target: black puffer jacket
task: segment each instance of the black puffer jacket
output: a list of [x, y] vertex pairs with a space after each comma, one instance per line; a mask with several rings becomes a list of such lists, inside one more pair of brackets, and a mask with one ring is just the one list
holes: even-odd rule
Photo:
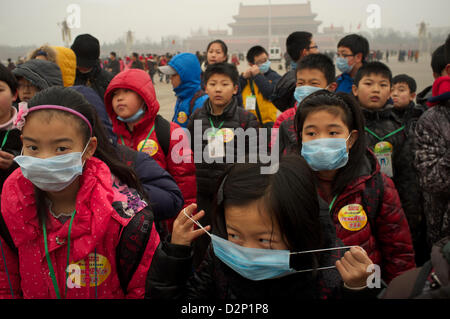
[[[413, 243], [417, 243], [422, 237], [421, 233], [422, 229], [421, 225], [423, 218], [423, 210], [421, 194], [419, 187], [417, 171], [414, 166], [414, 154], [412, 150], [413, 136], [408, 132], [409, 124], [404, 122], [394, 111], [393, 105], [388, 104], [383, 109], [377, 110], [370, 110], [362, 108], [366, 123], [366, 127], [378, 136], [382, 138], [405, 125], [405, 129], [383, 140], [392, 144], [393, 148], [392, 162], [393, 166], [393, 180], [400, 197], [401, 202], [410, 227]], [[368, 147], [373, 150], [375, 146], [380, 140], [370, 133], [366, 131], [366, 135], [368, 143]]]
[[295, 106], [296, 101], [294, 97], [294, 93], [296, 86], [296, 70], [290, 70], [282, 76], [280, 80], [277, 83], [274, 89], [271, 99], [272, 103], [276, 106], [277, 109], [283, 112], [290, 108]]
[[[320, 270], [315, 275], [311, 272], [298, 273], [275, 279], [255, 281], [244, 278], [220, 261], [214, 254], [212, 247], [210, 247], [206, 256], [199, 268], [194, 273], [190, 273], [192, 256], [190, 247], [161, 243], [157, 250], [153, 259], [152, 266], [147, 276], [146, 289], [146, 298], [157, 299], [183, 300], [190, 299], [198, 300], [239, 299], [245, 300], [252, 299], [274, 300], [297, 299], [323, 299], [347, 297], [356, 298], [374, 298], [378, 289], [367, 289], [360, 291], [351, 291], [344, 289], [342, 280], [336, 269]], [[325, 240], [324, 248], [341, 246], [340, 242], [336, 237], [335, 229], [329, 216], [328, 205], [320, 199], [320, 217]], [[336, 260], [340, 258], [345, 251], [322, 252], [319, 263], [320, 267], [335, 265]]]
[[75, 82], [74, 85], [82, 85], [90, 87], [95, 90], [102, 100], [103, 100], [107, 88], [110, 82], [114, 76], [109, 72], [101, 68], [99, 64], [96, 64], [93, 68], [89, 73], [82, 73], [77, 69]]
[[[208, 149], [204, 148], [209, 144], [207, 140], [203, 139], [206, 130], [211, 129], [210, 118], [215, 128], [217, 128], [223, 123], [221, 130], [226, 129], [230, 129], [235, 130], [239, 128], [245, 130], [249, 128], [255, 128], [257, 135], [259, 125], [255, 116], [249, 112], [238, 106], [237, 98], [233, 97], [232, 101], [224, 110], [222, 115], [216, 116], [211, 114], [211, 108], [209, 99], [206, 100], [202, 108], [197, 109], [191, 116], [188, 126], [191, 136], [191, 148], [194, 152], [194, 160], [196, 163], [197, 193], [206, 196], [212, 196], [216, 190], [218, 180], [227, 167], [226, 158], [223, 158], [222, 163], [207, 163], [207, 161], [211, 162], [213, 160], [205, 157], [208, 156]], [[238, 139], [235, 135], [231, 141], [225, 143], [225, 155], [230, 149], [229, 143], [232, 143], [234, 154], [233, 164], [237, 162], [238, 148]], [[257, 140], [245, 138], [245, 155], [249, 154], [249, 145], [257, 145]], [[194, 128], [195, 121], [201, 121], [201, 131]]]

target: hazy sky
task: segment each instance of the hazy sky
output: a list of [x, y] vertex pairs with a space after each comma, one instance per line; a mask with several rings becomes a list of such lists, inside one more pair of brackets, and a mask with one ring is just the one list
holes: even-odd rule
[[[247, 5], [268, 4], [270, 0], [106, 0], [0, 0], [0, 44], [16, 46], [21, 45], [39, 45], [47, 42], [53, 45], [62, 45], [61, 33], [57, 23], [65, 19], [68, 15], [66, 11], [69, 4], [78, 4], [81, 10], [81, 28], [72, 30], [72, 38], [79, 34], [90, 33], [98, 38], [102, 42], [113, 42], [131, 29], [137, 39], [159, 41], [162, 36], [176, 35], [184, 37], [200, 27], [214, 29], [220, 28], [230, 30], [227, 25], [235, 20], [231, 17], [238, 14], [239, 2]], [[322, 26], [344, 26], [346, 31], [352, 23], [354, 30], [359, 23], [364, 27], [369, 15], [366, 11], [369, 4], [378, 4], [381, 9], [381, 26], [416, 33], [418, 23], [423, 20], [433, 27], [443, 27], [450, 26], [448, 15], [450, 11], [450, 0], [312, 0], [312, 10], [318, 15], [317, 19], [323, 21]], [[271, 4], [305, 3], [307, 0], [271, 0]]]

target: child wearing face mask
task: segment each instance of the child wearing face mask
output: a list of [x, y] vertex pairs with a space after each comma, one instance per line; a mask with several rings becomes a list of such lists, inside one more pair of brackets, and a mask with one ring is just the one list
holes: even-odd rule
[[299, 60], [296, 69], [296, 87], [294, 93], [294, 97], [296, 101], [294, 107], [288, 109], [278, 116], [276, 121], [273, 127], [271, 139], [271, 149], [277, 142], [279, 154], [283, 154], [288, 152], [297, 145], [296, 134], [293, 121], [299, 104], [309, 95], [321, 89], [327, 89], [332, 92], [336, 87], [335, 79], [336, 75], [335, 67], [331, 59], [327, 56], [323, 54], [311, 54]]
[[371, 150], [367, 149], [366, 138], [364, 132], [364, 120], [360, 109], [355, 99], [344, 93], [332, 93], [325, 91], [319, 91], [306, 98], [300, 105], [295, 117], [295, 124], [301, 154], [315, 172], [319, 194], [329, 205], [330, 213], [336, 228], [337, 236], [347, 245], [360, 245], [366, 251], [373, 262], [381, 267], [381, 276], [388, 283], [397, 276], [415, 266], [414, 253], [409, 226], [396, 189], [392, 180], [381, 172], [378, 162]]
[[263, 47], [259, 46], [255, 46], [250, 48], [246, 56], [249, 66], [247, 70], [240, 75], [239, 82], [242, 89], [243, 106], [248, 111], [254, 114], [257, 118], [262, 127], [272, 127], [276, 119], [277, 113], [277, 108], [271, 103], [270, 99], [275, 86], [278, 81], [281, 77], [279, 74], [270, 68], [271, 63], [269, 59], [269, 55]]
[[[177, 124], [166, 120], [158, 114], [160, 106], [158, 102], [153, 84], [148, 73], [138, 69], [131, 69], [120, 73], [111, 81], [106, 91], [104, 99], [106, 110], [111, 120], [114, 132], [118, 138], [118, 143], [147, 154], [157, 161], [160, 166], [171, 174], [181, 191], [186, 205], [196, 202], [197, 189], [194, 163], [189, 141], [183, 129]], [[168, 220], [167, 226], [170, 233], [174, 218]]]
[[128, 298], [142, 298], [144, 294], [143, 278], [150, 267], [159, 238], [153, 223], [153, 212], [149, 207], [142, 187], [133, 170], [120, 160], [107, 139], [104, 129], [93, 108], [81, 94], [69, 88], [55, 87], [40, 92], [31, 100], [27, 108], [21, 105], [15, 125], [22, 130], [23, 149], [22, 155], [15, 158], [20, 167], [6, 181], [3, 188], [1, 214], [4, 221], [0, 228], [0, 297], [5, 298], [59, 299]]
[[[266, 300], [338, 298], [358, 295], [373, 296], [377, 290], [365, 289], [368, 276], [367, 268], [372, 262], [361, 247], [343, 248], [337, 246], [334, 228], [329, 217], [327, 205], [317, 195], [312, 173], [305, 161], [298, 155], [282, 158], [277, 169], [270, 174], [261, 174], [262, 164], [235, 164], [227, 170], [218, 189], [212, 221], [212, 233], [210, 226], [194, 230], [194, 224], [200, 227], [198, 216], [190, 217], [195, 206], [190, 206], [178, 216], [170, 243], [164, 242], [158, 250], [161, 257], [149, 273], [147, 279], [148, 298], [165, 299], [262, 299]], [[191, 242], [206, 231], [211, 238], [212, 243], [202, 263], [192, 275], [189, 270], [191, 262]], [[171, 276], [165, 269], [177, 269], [179, 276]]]

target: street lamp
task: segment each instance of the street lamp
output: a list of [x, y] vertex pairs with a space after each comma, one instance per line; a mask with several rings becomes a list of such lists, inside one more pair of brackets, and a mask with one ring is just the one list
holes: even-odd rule
[[272, 14], [271, 9], [271, 0], [269, 0], [269, 9], [268, 26], [268, 48], [270, 51], [271, 41], [272, 34], [271, 17]]

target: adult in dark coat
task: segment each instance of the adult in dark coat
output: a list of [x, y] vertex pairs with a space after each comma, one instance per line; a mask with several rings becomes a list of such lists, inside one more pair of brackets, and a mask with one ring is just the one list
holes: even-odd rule
[[76, 77], [74, 85], [84, 85], [93, 88], [103, 100], [106, 89], [113, 77], [111, 73], [101, 68], [99, 59], [100, 53], [100, 45], [98, 40], [90, 34], [84, 34], [77, 36], [71, 48], [75, 52], [77, 59], [77, 68]]

